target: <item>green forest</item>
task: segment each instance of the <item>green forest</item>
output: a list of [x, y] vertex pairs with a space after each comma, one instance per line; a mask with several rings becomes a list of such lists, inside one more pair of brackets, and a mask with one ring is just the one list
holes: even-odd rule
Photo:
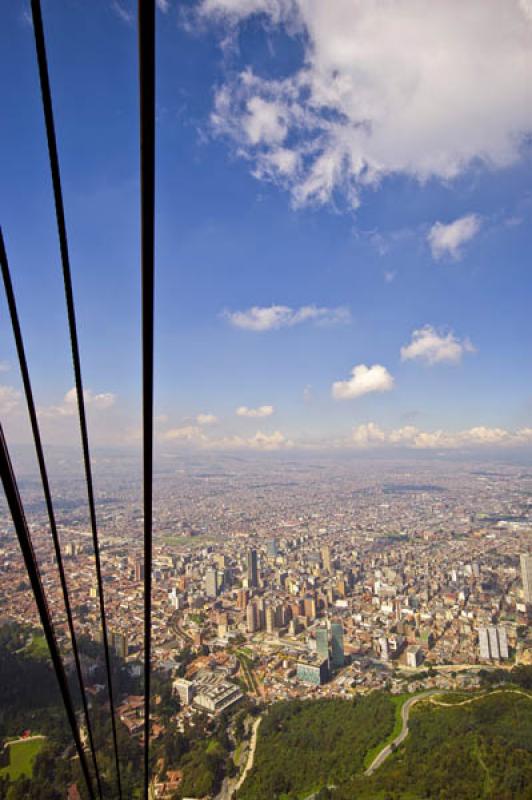
[[371, 778], [359, 777], [330, 795], [332, 800], [421, 800], [427, 798], [442, 800], [532, 800], [532, 701], [531, 697], [511, 692], [498, 692], [462, 706], [443, 707], [428, 703], [419, 704], [412, 712], [409, 735], [403, 744], [382, 765]]
[[[314, 800], [491, 800], [532, 800], [532, 698], [514, 682], [513, 686], [498, 686], [493, 692], [464, 705], [439, 706], [429, 702], [420, 703], [412, 711], [407, 739], [370, 778], [364, 775], [364, 757], [368, 751], [387, 738], [394, 724], [394, 706], [389, 694], [378, 692], [355, 701], [329, 700], [280, 703], [267, 712], [262, 723], [254, 768], [238, 794], [238, 800], [302, 800], [314, 794]], [[521, 668], [514, 674], [521, 686], [529, 684], [531, 668]]]
[[[78, 761], [69, 757], [75, 754], [70, 729], [49, 657], [42, 643], [42, 634], [25, 626], [7, 624], [0, 627], [0, 776], [0, 800], [64, 800], [66, 787], [71, 783], [76, 783], [83, 797], [86, 792]], [[114, 767], [112, 756], [110, 719], [107, 710], [107, 695], [103, 692], [91, 700], [91, 717], [104, 789], [111, 790], [114, 785]], [[133, 798], [135, 789], [139, 784], [142, 752], [120, 723], [117, 731], [121, 761], [121, 771], [124, 794]], [[17, 769], [10, 769], [13, 765], [4, 746], [6, 739], [19, 737], [24, 731], [47, 737], [31, 762], [31, 778]], [[113, 659], [113, 684], [119, 694], [137, 688], [117, 659]], [[94, 657], [99, 647], [81, 637], [78, 643], [82, 652]], [[72, 679], [70, 688], [77, 708], [81, 705], [76, 681]], [[93, 679], [105, 682], [103, 667], [98, 666]]]
[[295, 800], [323, 787], [344, 783], [362, 770], [366, 753], [388, 737], [395, 725], [395, 705], [387, 693], [373, 693], [367, 696], [348, 700], [290, 701], [277, 704], [267, 711], [259, 729], [258, 745], [253, 768], [238, 794], [239, 800]]

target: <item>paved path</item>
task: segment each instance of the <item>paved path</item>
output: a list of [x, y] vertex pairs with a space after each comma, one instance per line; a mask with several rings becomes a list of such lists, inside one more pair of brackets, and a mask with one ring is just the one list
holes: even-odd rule
[[[496, 694], [506, 694], [508, 693], [519, 694], [532, 699], [532, 695], [530, 693], [517, 689], [507, 688], [509, 689], [501, 689], [490, 692], [486, 692], [480, 695], [476, 695], [470, 698], [454, 703], [447, 703], [444, 701], [431, 698], [430, 702], [438, 706], [449, 707], [462, 706]], [[445, 694], [442, 691], [441, 694]]]
[[402, 743], [408, 734], [409, 730], [408, 725], [409, 716], [411, 708], [417, 703], [434, 694], [442, 694], [441, 689], [433, 689], [411, 697], [403, 705], [401, 709], [402, 728], [399, 734], [390, 744], [385, 746], [377, 755], [365, 772], [366, 775], [371, 775], [396, 748]]
[[438, 706], [449, 707], [465, 705], [490, 696], [494, 694], [507, 693], [521, 694], [532, 700], [532, 696], [528, 693], [518, 689], [503, 689], [490, 692], [475, 696], [456, 703], [447, 703], [443, 701], [435, 699], [432, 695], [440, 695], [446, 693], [440, 689], [433, 689], [414, 696], [405, 702], [401, 709], [402, 727], [401, 731], [397, 737], [388, 745], [379, 752], [371, 764], [365, 772], [366, 775], [371, 775], [396, 748], [404, 741], [409, 732], [408, 723], [411, 708], [418, 702], [426, 699], [430, 696], [430, 702]]
[[32, 735], [27, 737], [23, 737], [5, 742], [5, 748], [15, 744], [18, 744], [34, 740], [47, 739], [45, 735], [35, 734], [37, 735]]
[[245, 768], [240, 777], [236, 785], [235, 790], [238, 791], [253, 766], [254, 758], [256, 749], [258, 729], [262, 718], [260, 715], [254, 722], [252, 728], [252, 733], [250, 743], [250, 748], [248, 754], [247, 762]]

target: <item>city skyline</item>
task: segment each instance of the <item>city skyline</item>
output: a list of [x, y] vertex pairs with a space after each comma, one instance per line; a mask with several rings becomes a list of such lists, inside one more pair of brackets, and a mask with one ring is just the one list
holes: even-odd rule
[[[530, 450], [531, 342], [528, 308], [530, 225], [530, 68], [532, 23], [525, 3], [475, 2], [468, 12], [458, 3], [445, 4], [432, 16], [415, 2], [407, 15], [382, 16], [382, 9], [338, 2], [324, 21], [318, 5], [295, 2], [248, 3], [208, 0], [178, 9], [174, 2], [160, 3], [158, 11], [156, 436], [160, 449], [267, 450], [316, 449], [442, 451]], [[91, 437], [94, 444], [138, 445], [138, 243], [135, 34], [131, 3], [115, 1], [91, 9], [76, 5], [45, 8], [70, 238]], [[12, 7], [3, 26], [2, 68], [17, 79], [6, 85], [5, 145], [12, 156], [6, 166], [1, 211], [45, 441], [76, 444], [75, 407], [30, 24], [22, 9]], [[0, 410], [10, 442], [29, 441], [26, 417], [10, 334], [3, 314], [0, 360]], [[360, 51], [360, 35], [377, 27], [383, 40]], [[440, 41], [442, 70], [432, 71], [425, 56]], [[416, 44], [407, 51], [398, 47], [404, 35]], [[437, 113], [430, 104], [432, 94], [442, 101]], [[366, 93], [357, 95], [361, 74]], [[502, 25], [507, 46], [497, 39]]]

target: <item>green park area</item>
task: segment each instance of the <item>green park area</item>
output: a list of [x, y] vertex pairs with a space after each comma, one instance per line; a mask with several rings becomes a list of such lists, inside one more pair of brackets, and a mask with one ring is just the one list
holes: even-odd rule
[[46, 740], [44, 736], [37, 738], [33, 738], [26, 740], [21, 740], [6, 744], [10, 764], [0, 769], [0, 777], [8, 776], [11, 781], [16, 781], [20, 776], [32, 777], [33, 765], [36, 757], [43, 747]]
[[349, 700], [333, 699], [281, 702], [271, 707], [265, 714], [260, 727], [254, 767], [238, 793], [238, 800], [300, 800], [325, 787], [348, 781], [363, 769], [365, 754], [388, 738], [395, 726], [395, 706], [389, 694], [376, 692], [369, 695]]
[[26, 648], [25, 653], [27, 657], [39, 660], [47, 660], [50, 658], [48, 646], [44, 635], [40, 634], [33, 634], [30, 642]]

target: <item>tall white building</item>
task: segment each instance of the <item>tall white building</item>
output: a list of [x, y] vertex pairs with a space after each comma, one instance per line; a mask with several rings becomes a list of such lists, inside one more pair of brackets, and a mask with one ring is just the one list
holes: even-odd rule
[[490, 651], [488, 635], [487, 629], [484, 627], [479, 629], [479, 643], [480, 657], [483, 659], [490, 659], [491, 656]]
[[507, 633], [505, 628], [499, 626], [498, 631], [499, 647], [501, 659], [508, 659], [509, 657], [508, 644]]
[[509, 658], [508, 642], [506, 629], [501, 626], [492, 626], [488, 627], [482, 627], [478, 629], [479, 643], [479, 650], [480, 658], [484, 660], [504, 660]]
[[498, 660], [500, 659], [499, 640], [498, 642], [497, 628], [492, 626], [488, 628], [488, 634], [490, 650], [492, 659]]
[[520, 559], [524, 599], [527, 604], [532, 604], [532, 555], [528, 554], [521, 554]]

